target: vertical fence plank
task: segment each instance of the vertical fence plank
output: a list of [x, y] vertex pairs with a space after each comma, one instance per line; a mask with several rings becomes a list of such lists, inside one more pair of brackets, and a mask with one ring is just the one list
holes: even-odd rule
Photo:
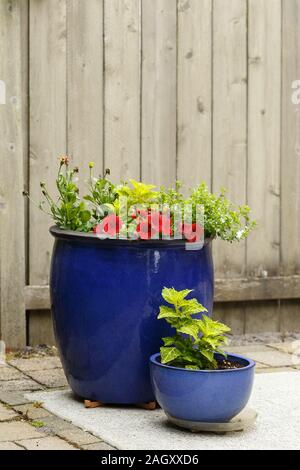
[[[249, 80], [248, 103], [248, 202], [258, 222], [258, 228], [249, 238], [247, 242], [247, 270], [249, 276], [273, 276], [279, 275], [280, 237], [280, 169], [281, 85], [281, 0], [271, 0], [267, 2], [260, 0], [249, 0], [248, 25]], [[278, 331], [280, 327], [280, 309], [273, 303], [267, 304], [263, 303], [260, 308], [246, 307], [246, 332], [271, 331], [271, 328]]]
[[176, 0], [143, 0], [142, 5], [143, 62], [142, 72], [142, 178], [155, 184], [162, 184], [166, 185], [174, 183], [176, 176], [176, 115], [177, 99], [176, 84], [177, 80], [176, 67], [177, 4]]
[[260, 0], [249, 0], [249, 96], [248, 119], [248, 201], [258, 221], [259, 227], [249, 238], [247, 247], [248, 257], [247, 267], [249, 276], [272, 275], [278, 275], [279, 261], [280, 217], [280, 133], [281, 119], [280, 115], [281, 89], [281, 0], [271, 0], [267, 2]]
[[28, 4], [19, 0], [1, 0], [0, 5], [0, 78], [6, 85], [6, 104], [0, 104], [0, 162], [1, 166], [0, 177], [0, 333], [0, 338], [6, 342], [7, 347], [14, 348], [24, 347], [26, 339], [25, 308], [23, 294], [25, 279], [25, 243], [24, 202], [22, 194], [24, 187], [24, 162], [26, 158], [26, 150], [25, 145], [27, 129], [27, 124], [24, 120], [24, 107], [27, 107], [26, 93], [27, 81], [27, 69], [24, 59], [27, 55], [27, 43], [24, 32], [27, 28], [27, 11]]
[[177, 101], [178, 113], [178, 133], [177, 178], [190, 188], [205, 180], [210, 187], [211, 181], [211, 92], [212, 88], [211, 84], [212, 76], [211, 70], [212, 56], [211, 30], [212, 26], [212, 0], [205, 0], [200, 2], [196, 0], [190, 0], [187, 4], [186, 0], [180, 0], [178, 4], [178, 93]]
[[[30, 7], [30, 194], [35, 201], [40, 199], [39, 181], [43, 179], [47, 184], [51, 191], [55, 192], [55, 181], [58, 165], [57, 156], [66, 153], [66, 0], [31, 0]], [[34, 207], [30, 208], [30, 283], [37, 285], [47, 284], [49, 277], [49, 265], [53, 241], [48, 232], [48, 228], [51, 223], [50, 219]]]
[[300, 203], [300, 188], [299, 184], [300, 178], [300, 105], [292, 102], [292, 83], [296, 80], [300, 80], [300, 31], [299, 27], [300, 17], [300, 0], [283, 1], [283, 21], [282, 68], [283, 77], [282, 90], [282, 150], [281, 157], [282, 161], [281, 168], [282, 194], [281, 233], [282, 241], [281, 250], [282, 270], [285, 275], [296, 274], [300, 272], [300, 219], [299, 215]]
[[[281, 266], [282, 274], [286, 275], [299, 274], [300, 270], [300, 218], [299, 214], [300, 208], [300, 110], [300, 104], [296, 101], [297, 96], [292, 99], [292, 95], [296, 90], [292, 88], [293, 81], [300, 80], [300, 31], [299, 27], [300, 21], [300, 0], [282, 1], [282, 13], [283, 17], [282, 26], [282, 113], [281, 176]], [[282, 331], [299, 330], [299, 302], [287, 302], [283, 301], [281, 305], [282, 323]]]
[[80, 174], [81, 188], [87, 190], [81, 180], [88, 174], [87, 165], [89, 161], [94, 161], [96, 174], [103, 172], [103, 0], [68, 0], [67, 9], [67, 103], [68, 129], [68, 139], [67, 144], [68, 152], [72, 157], [73, 163], [79, 166], [83, 174]]
[[[247, 4], [245, 0], [232, 0], [226, 3], [226, 9], [222, 0], [214, 0], [213, 7], [213, 133], [213, 190], [218, 191], [221, 186], [228, 188], [228, 195], [235, 203], [242, 203], [246, 202], [247, 122], [247, 34], [246, 26], [247, 22]], [[216, 277], [239, 277], [245, 274], [246, 251], [244, 241], [233, 245], [217, 240], [214, 244], [214, 254]], [[233, 327], [240, 332], [244, 330], [244, 310], [242, 306], [236, 310], [237, 324]]]
[[[213, 37], [214, 58], [213, 73], [213, 126], [213, 190], [218, 191], [221, 186], [228, 188], [228, 195], [235, 203], [244, 203], [246, 199], [247, 121], [247, 45], [246, 22], [247, 9], [245, 0], [233, 0], [227, 3], [225, 9], [223, 0], [214, 0]], [[216, 242], [215, 247], [216, 274], [236, 277], [245, 274], [245, 243], [242, 242], [234, 246]]]
[[140, 179], [140, 82], [141, 60], [141, 7], [140, 0], [105, 0], [104, 6], [105, 24], [105, 135], [104, 156], [105, 166], [111, 169], [112, 180], [117, 181], [130, 177], [136, 179]]

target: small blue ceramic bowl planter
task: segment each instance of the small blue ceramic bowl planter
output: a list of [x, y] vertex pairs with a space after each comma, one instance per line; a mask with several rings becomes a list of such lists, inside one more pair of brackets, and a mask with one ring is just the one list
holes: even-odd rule
[[[229, 421], [243, 410], [249, 400], [253, 386], [255, 362], [242, 356], [234, 354], [227, 355], [227, 359], [242, 364], [243, 368], [220, 370], [192, 370], [165, 365], [160, 362], [160, 353], [151, 356], [150, 361], [151, 380], [156, 399], [159, 404], [165, 412], [174, 418], [198, 422], [216, 422], [220, 423]], [[217, 360], [223, 356], [216, 355]]]

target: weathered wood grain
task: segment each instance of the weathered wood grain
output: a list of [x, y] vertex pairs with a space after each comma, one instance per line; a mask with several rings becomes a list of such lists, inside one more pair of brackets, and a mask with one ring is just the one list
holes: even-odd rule
[[[267, 300], [290, 299], [300, 299], [300, 276], [282, 276], [262, 278], [246, 278], [224, 279], [217, 279], [215, 285], [215, 302], [239, 302]], [[50, 299], [48, 286], [26, 286], [24, 291], [26, 308], [30, 310], [50, 309]]]
[[[282, 1], [282, 106], [281, 117], [282, 121], [281, 134], [281, 244], [280, 248], [281, 258], [281, 273], [285, 275], [292, 275], [300, 273], [300, 197], [300, 105], [299, 100], [292, 96], [296, 90], [292, 88], [293, 83], [300, 79], [300, 31], [299, 27], [300, 21], [300, 1], [296, 0]], [[283, 302], [281, 304], [281, 318], [283, 331], [300, 330], [300, 302]]]
[[[212, 187], [214, 192], [218, 192], [221, 186], [228, 189], [228, 197], [237, 204], [246, 203], [247, 153], [247, 3], [243, 0], [233, 0], [226, 3], [226, 9], [222, 0], [214, 0], [213, 7], [213, 144], [212, 167]], [[236, 277], [244, 277], [246, 273], [246, 245], [243, 241], [233, 245], [217, 240], [213, 247], [214, 255], [216, 276], [229, 278]], [[245, 313], [244, 304], [234, 311], [244, 321]]]
[[140, 91], [141, 69], [141, 0], [105, 0], [104, 6], [105, 28], [105, 130], [104, 157], [105, 167], [110, 168], [113, 181], [118, 181], [130, 178], [140, 180]]
[[[67, 145], [66, 81], [67, 77], [66, 60], [66, 0], [31, 0], [30, 5], [30, 160], [29, 164], [30, 176], [30, 193], [33, 200], [39, 201], [41, 196], [39, 184], [41, 180], [45, 181], [51, 192], [55, 194], [55, 182], [58, 166], [58, 156], [66, 153]], [[50, 218], [39, 211], [32, 204], [30, 208], [29, 251], [29, 280], [31, 284], [48, 284], [49, 278], [49, 267], [53, 241], [47, 230], [51, 223]]]
[[247, 242], [247, 270], [249, 276], [258, 276], [263, 272], [270, 276], [279, 274], [280, 222], [280, 167], [281, 91], [281, 0], [271, 0], [267, 2], [260, 0], [249, 0], [249, 34], [248, 38], [249, 56], [248, 121], [248, 148], [247, 201], [251, 208], [259, 225], [259, 229], [255, 230]]
[[200, 2], [196, 0], [190, 0], [187, 4], [186, 0], [180, 0], [178, 4], [178, 72], [177, 104], [178, 110], [177, 135], [177, 178], [188, 187], [193, 187], [205, 180], [209, 187], [211, 186], [211, 161], [212, 123], [212, 69], [211, 65], [212, 59], [212, 0], [205, 0]]
[[22, 193], [24, 186], [24, 163], [26, 159], [27, 123], [24, 119], [27, 108], [27, 67], [26, 63], [27, 51], [27, 44], [26, 40], [28, 3], [16, 0], [2, 0], [0, 4], [0, 76], [6, 85], [6, 104], [0, 104], [0, 248], [0, 338], [5, 341], [8, 348], [17, 348], [25, 346], [26, 336], [25, 309], [23, 292], [25, 281], [25, 205]]
[[283, 25], [282, 36], [282, 122], [281, 145], [281, 269], [283, 274], [298, 274], [300, 271], [300, 218], [299, 213], [300, 207], [300, 104], [293, 103], [292, 98], [293, 91], [292, 86], [293, 81], [300, 79], [300, 30], [299, 26], [300, 20], [300, 0], [290, 0], [282, 2]]
[[[281, 85], [281, 0], [271, 0], [267, 2], [260, 0], [250, 0], [248, 12], [248, 143], [247, 190], [247, 202], [255, 215], [259, 228], [247, 239], [247, 272], [249, 277], [265, 275], [270, 276], [279, 275], [280, 253], [280, 173]], [[280, 307], [272, 302], [255, 306], [256, 312], [250, 307], [246, 306], [245, 327], [245, 332], [263, 331], [265, 325], [272, 319], [275, 327], [279, 328], [280, 320]]]
[[[222, 0], [215, 0], [213, 11], [213, 124], [213, 190], [218, 191], [222, 186], [228, 189], [228, 196], [237, 204], [246, 203], [247, 136], [247, 43], [246, 24], [247, 6], [245, 0], [233, 0], [226, 3], [226, 9]], [[217, 241], [214, 245], [216, 276], [236, 277], [245, 275], [246, 257], [245, 242], [232, 245]]]
[[173, 185], [176, 178], [176, 141], [177, 89], [176, 85], [177, 79], [176, 65], [177, 47], [177, 8], [176, 1], [162, 0], [142, 1], [142, 42], [143, 46], [142, 77], [142, 116], [141, 120], [142, 132], [141, 140], [142, 158], [142, 179], [158, 185]]
[[37, 310], [31, 311], [27, 313], [27, 328], [28, 336], [27, 340], [29, 346], [35, 346], [39, 345], [44, 344], [51, 346], [56, 344], [54, 333], [52, 319], [50, 310], [44, 309], [46, 310]]
[[103, 87], [104, 83], [103, 74], [103, 0], [68, 0], [67, 5], [67, 124], [67, 140], [68, 154], [72, 156], [72, 164], [80, 166], [80, 191], [88, 192], [84, 181], [87, 177], [89, 161], [95, 161], [95, 174], [97, 175], [103, 172], [103, 110], [104, 106], [103, 97]]

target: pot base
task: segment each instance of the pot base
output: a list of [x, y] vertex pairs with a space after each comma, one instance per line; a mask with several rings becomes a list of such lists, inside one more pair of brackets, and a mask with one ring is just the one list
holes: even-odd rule
[[225, 423], [201, 422], [178, 419], [173, 417], [165, 412], [169, 421], [173, 424], [181, 428], [183, 428], [195, 433], [204, 432], [211, 432], [217, 434], [224, 434], [230, 432], [242, 431], [249, 426], [255, 422], [258, 414], [255, 410], [246, 407], [236, 416], [230, 421]]
[[[134, 406], [147, 410], [154, 410], [159, 407], [158, 403], [155, 401], [151, 401], [153, 402], [135, 404]], [[99, 401], [93, 401], [85, 399], [84, 402], [84, 403], [85, 408], [93, 408], [106, 406], [107, 405]]]

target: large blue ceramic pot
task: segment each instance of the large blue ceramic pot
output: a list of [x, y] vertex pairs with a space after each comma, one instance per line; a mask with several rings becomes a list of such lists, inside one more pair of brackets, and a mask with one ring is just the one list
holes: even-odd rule
[[211, 243], [207, 242], [201, 250], [187, 250], [184, 240], [157, 240], [141, 241], [119, 240], [100, 240], [96, 235], [65, 231], [53, 227], [49, 230], [55, 238], [50, 279], [51, 305], [57, 342], [66, 376], [71, 388], [78, 396], [107, 403], [132, 404], [153, 401], [154, 397], [150, 380], [149, 357], [161, 347], [161, 337], [170, 334], [169, 325], [156, 319], [162, 300], [161, 293], [163, 286], [172, 287], [179, 290], [186, 288], [195, 289], [194, 295], [211, 313], [213, 301], [213, 269]]
[[227, 355], [228, 360], [236, 361], [243, 366], [242, 368], [223, 370], [195, 370], [173, 367], [160, 363], [160, 354], [154, 354], [150, 359], [151, 379], [156, 399], [165, 412], [172, 417], [188, 421], [205, 422], [227, 422], [243, 410], [247, 403], [251, 394], [253, 384], [255, 363], [250, 359], [234, 354]]

